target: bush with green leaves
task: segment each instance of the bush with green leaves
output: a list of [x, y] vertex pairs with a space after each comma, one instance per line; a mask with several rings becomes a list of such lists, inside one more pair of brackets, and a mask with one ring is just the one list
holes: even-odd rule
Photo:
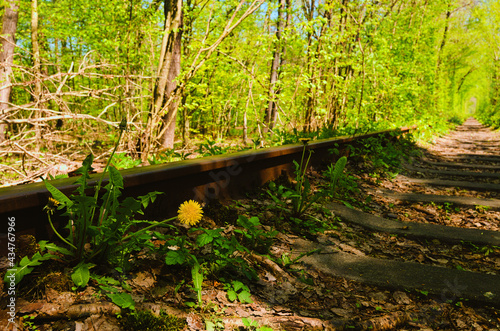
[[295, 184], [277, 184], [274, 182], [270, 182], [266, 191], [267, 195], [275, 202], [269, 208], [279, 211], [278, 217], [289, 221], [295, 229], [301, 231], [305, 230], [315, 232], [321, 230], [322, 226], [320, 222], [307, 214], [317, 201], [322, 198], [333, 195], [337, 184], [343, 173], [347, 161], [347, 157], [341, 157], [334, 165], [330, 167], [327, 173], [329, 176], [329, 184], [327, 188], [320, 189], [313, 191], [310, 183], [306, 175], [312, 152], [310, 150], [306, 159], [305, 155], [307, 150], [307, 138], [303, 139], [304, 146], [300, 164], [294, 160], [295, 174]]
[[[152, 234], [145, 231], [155, 226], [164, 225], [173, 218], [161, 222], [136, 220], [136, 216], [142, 214], [144, 209], [161, 193], [157, 192], [152, 192], [137, 198], [128, 197], [124, 199], [120, 199], [123, 186], [123, 178], [118, 170], [110, 164], [125, 128], [123, 120], [120, 124], [120, 136], [102, 174], [94, 185], [90, 184], [90, 174], [92, 170], [93, 155], [87, 156], [76, 173], [80, 175], [76, 181], [77, 187], [74, 194], [68, 197], [48, 181], [45, 181], [46, 188], [52, 195], [46, 207], [49, 223], [56, 236], [61, 240], [62, 245], [40, 241], [40, 253], [35, 254], [31, 259], [27, 257], [20, 261], [16, 268], [10, 269], [6, 276], [10, 277], [14, 274], [17, 283], [36, 266], [49, 259], [62, 257], [73, 269], [72, 279], [77, 287], [82, 287], [86, 285], [89, 279], [90, 269], [96, 264], [107, 264], [121, 272], [129, 268], [132, 255], [147, 246], [153, 247], [150, 241]], [[56, 208], [63, 211], [62, 217], [67, 217], [66, 234], [56, 229], [52, 221], [52, 215]], [[109, 174], [108, 183], [103, 187], [104, 193], [100, 197], [104, 174]], [[143, 226], [145, 223], [150, 225], [135, 232], [134, 226]], [[89, 196], [88, 191], [94, 191]], [[50, 252], [57, 253], [58, 257]], [[49, 252], [42, 255], [44, 251]]]
[[178, 236], [170, 239], [161, 247], [160, 252], [164, 254], [166, 265], [186, 265], [192, 268], [199, 264], [208, 273], [212, 275], [216, 275], [225, 270], [230, 269], [244, 274], [249, 278], [255, 278], [255, 272], [237, 252], [248, 252], [248, 249], [239, 242], [233, 233], [225, 234], [223, 228], [208, 229], [202, 228], [192, 228], [189, 232], [197, 234], [193, 242], [187, 240], [187, 236]]
[[307, 148], [307, 139], [305, 139], [300, 165], [295, 159], [293, 162], [295, 168], [294, 172], [296, 181], [295, 185], [277, 185], [273, 182], [269, 182], [269, 188], [266, 192], [274, 202], [277, 209], [285, 213], [287, 217], [301, 218], [321, 196], [320, 194], [316, 194], [311, 191], [310, 183], [306, 175], [307, 170], [312, 153], [310, 150], [306, 160], [305, 156]]
[[[193, 285], [192, 289], [197, 295], [197, 303], [185, 303], [189, 306], [202, 306], [202, 284], [205, 276], [216, 276], [223, 272], [231, 271], [242, 274], [249, 279], [256, 279], [256, 273], [239, 253], [248, 253], [249, 249], [237, 239], [236, 234], [240, 235], [251, 249], [259, 247], [264, 242], [268, 245], [277, 232], [266, 232], [260, 229], [260, 223], [257, 217], [247, 218], [241, 215], [237, 223], [242, 227], [229, 232], [222, 228], [209, 229], [201, 228], [191, 228], [188, 233], [195, 234], [189, 241], [187, 235], [181, 235], [170, 238], [158, 251], [164, 255], [166, 265], [185, 265], [190, 267]], [[236, 293], [244, 288], [236, 286]], [[156, 234], [157, 238], [161, 238], [162, 234]], [[240, 294], [242, 299], [245, 294]]]
[[69, 235], [64, 236], [54, 227], [51, 218], [52, 208], [48, 208], [49, 221], [55, 233], [67, 247], [69, 257], [78, 263], [84, 261], [110, 262], [123, 267], [127, 262], [134, 251], [138, 251], [148, 243], [150, 236], [144, 232], [131, 233], [131, 227], [142, 224], [146, 221], [138, 221], [133, 218], [138, 214], [142, 214], [144, 209], [153, 201], [160, 192], [151, 192], [144, 196], [136, 198], [128, 197], [123, 200], [119, 199], [123, 188], [123, 178], [118, 170], [112, 166], [108, 166], [109, 181], [104, 187], [105, 193], [99, 198], [102, 176], [97, 185], [93, 187], [95, 194], [87, 195], [86, 191], [93, 188], [88, 184], [90, 178], [89, 174], [92, 169], [93, 156], [89, 155], [84, 161], [82, 167], [76, 172], [81, 175], [76, 182], [78, 186], [75, 194], [68, 197], [49, 182], [45, 182], [46, 186], [53, 198], [53, 204], [64, 211], [63, 215], [69, 218], [66, 228]]
[[237, 224], [242, 227], [239, 229], [235, 229], [234, 232], [241, 235], [243, 240], [243, 244], [250, 249], [257, 251], [264, 254], [267, 253], [272, 243], [274, 238], [278, 233], [277, 231], [271, 231], [265, 230], [262, 226], [258, 217], [254, 217], [248, 218], [246, 216], [240, 215], [237, 220]]
[[417, 148], [412, 134], [401, 135], [400, 131], [395, 131], [388, 134], [364, 139], [356, 146], [349, 146], [350, 150], [350, 157], [357, 159], [358, 163], [363, 165], [366, 171], [373, 177], [390, 176], [394, 176], [400, 171], [402, 162], [407, 159], [412, 155], [417, 155], [419, 152]]

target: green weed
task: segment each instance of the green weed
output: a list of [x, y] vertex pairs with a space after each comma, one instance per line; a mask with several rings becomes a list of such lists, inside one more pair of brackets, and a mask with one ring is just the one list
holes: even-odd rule
[[230, 147], [223, 147], [216, 145], [215, 141], [208, 140], [204, 143], [200, 144], [198, 150], [196, 151], [204, 156], [204, 157], [208, 156], [219, 155], [227, 153], [229, 151]]

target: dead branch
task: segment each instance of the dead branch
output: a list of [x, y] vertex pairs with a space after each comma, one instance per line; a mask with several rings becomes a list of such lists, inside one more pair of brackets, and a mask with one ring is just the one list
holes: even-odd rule
[[0, 167], [6, 168], [17, 173], [19, 175], [25, 178], [25, 179], [29, 179], [29, 177], [24, 174], [16, 169], [8, 165], [4, 164], [0, 164]]
[[[19, 124], [23, 123], [34, 124], [36, 123], [52, 121], [60, 119], [82, 119], [93, 120], [97, 122], [103, 123], [118, 128], [119, 122], [106, 121], [104, 119], [85, 114], [62, 114], [54, 116], [32, 119], [11, 119], [7, 120], [3, 119], [0, 119], [0, 123], [13, 124]], [[54, 113], [58, 113], [55, 110]], [[46, 110], [48, 109], [43, 109]]]
[[[110, 302], [102, 302], [104, 303], [83, 304], [68, 306], [52, 303], [32, 303], [22, 308], [20, 312], [24, 314], [29, 313], [34, 319], [79, 319], [94, 315], [103, 315], [112, 316], [121, 312], [121, 308]], [[262, 325], [270, 326], [281, 329], [292, 330], [325, 330], [330, 331], [343, 330], [343, 322], [328, 321], [324, 321], [318, 318], [314, 318], [297, 316], [271, 316], [269, 317], [251, 317], [250, 319], [255, 321]], [[166, 304], [150, 303], [139, 303], [135, 306], [137, 311], [147, 310], [157, 314], [161, 311], [180, 318], [187, 318], [188, 314], [186, 311], [174, 308]], [[226, 330], [244, 327], [241, 317], [230, 318], [230, 317], [222, 318]]]
[[50, 164], [33, 155], [33, 154], [26, 150], [26, 149], [15, 142], [14, 141], [14, 145], [20, 149], [27, 155], [28, 155], [34, 159], [48, 166], [52, 166]]

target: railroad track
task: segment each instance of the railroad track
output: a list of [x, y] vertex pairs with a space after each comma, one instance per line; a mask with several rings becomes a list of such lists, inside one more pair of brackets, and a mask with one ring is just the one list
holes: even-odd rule
[[[362, 171], [351, 171], [359, 176], [360, 198], [366, 208], [356, 210], [334, 202], [324, 202], [323, 207], [331, 209], [335, 217], [323, 210], [324, 221], [331, 225], [326, 231], [309, 236], [298, 235], [284, 229], [275, 239], [268, 258], [254, 254], [250, 256], [264, 266], [267, 274], [256, 283], [248, 283], [252, 296], [258, 296], [264, 315], [259, 322], [292, 325], [297, 329], [341, 330], [348, 328], [385, 330], [406, 326], [412, 329], [491, 329], [500, 325], [498, 310], [500, 306], [500, 280], [497, 273], [500, 268], [500, 217], [493, 217], [500, 207], [498, 184], [496, 174], [500, 169], [492, 132], [470, 119], [455, 131], [461, 133], [456, 138], [452, 132], [405, 166], [406, 170], [392, 180], [373, 179]], [[186, 199], [204, 200], [234, 198], [280, 175], [282, 170], [292, 171], [291, 162], [300, 158], [303, 150], [302, 144], [124, 171], [125, 195], [138, 195], [154, 190], [167, 192], [149, 212], [151, 217], [165, 217], [175, 212], [179, 203]], [[267, 208], [273, 204], [262, 195], [253, 194], [230, 208], [249, 215], [258, 212], [260, 221], [272, 223], [276, 215]], [[309, 143], [316, 164], [333, 161], [328, 149], [359, 143], [365, 136]], [[41, 210], [48, 196], [42, 185], [32, 185], [30, 208]], [[285, 255], [293, 262], [287, 268], [273, 267]], [[59, 188], [69, 194], [73, 188], [69, 180], [58, 182]], [[488, 247], [489, 257], [484, 259], [485, 252], [474, 248]], [[307, 285], [298, 281], [298, 275], [309, 281]], [[313, 171], [310, 179], [322, 181]], [[211, 288], [206, 293], [212, 295], [219, 290]], [[220, 306], [227, 307], [227, 302], [221, 301]], [[250, 310], [258, 311], [255, 304]]]
[[[146, 217], [150, 219], [163, 219], [174, 215], [182, 202], [188, 199], [203, 201], [214, 199], [227, 199], [240, 197], [250, 190], [278, 177], [283, 170], [292, 173], [293, 160], [300, 160], [303, 149], [302, 144], [296, 144], [209, 157], [130, 169], [121, 171], [124, 181], [123, 196], [140, 196], [152, 191], [164, 192], [146, 212]], [[34, 183], [10, 187], [0, 188], [0, 218], [6, 222], [9, 217], [15, 217], [17, 234], [34, 234], [38, 240], [51, 237], [46, 214], [43, 210], [50, 196], [43, 183]], [[311, 165], [318, 165], [325, 162], [331, 162], [335, 159], [330, 152], [333, 147], [341, 150], [349, 144], [353, 144], [366, 138], [390, 133], [397, 130], [386, 130], [367, 134], [310, 142], [308, 148], [314, 152], [311, 161]], [[52, 180], [51, 183], [68, 196], [76, 189], [75, 178]], [[0, 252], [4, 252], [6, 245], [6, 224], [0, 231]], [[95, 183], [99, 175], [93, 175], [88, 183]], [[399, 128], [401, 133], [409, 132], [412, 128]], [[58, 221], [58, 215], [55, 215], [54, 222]], [[103, 185], [107, 184], [105, 179]]]
[[[355, 243], [339, 231], [321, 239], [325, 251], [336, 252], [330, 255], [326, 254], [306, 257], [303, 261], [326, 273], [377, 286], [419, 291], [428, 291], [444, 301], [468, 300], [476, 304], [500, 306], [500, 279], [497, 274], [500, 269], [500, 150], [500, 136], [471, 118], [447, 136], [439, 139], [419, 157], [414, 158], [412, 164], [405, 164], [403, 172], [391, 180], [367, 180], [361, 183], [362, 190], [374, 200], [366, 205], [370, 211], [353, 209], [337, 203], [331, 203], [328, 208], [345, 222], [344, 229], [358, 238]], [[299, 252], [315, 247], [310, 243], [298, 241], [294, 249]]]

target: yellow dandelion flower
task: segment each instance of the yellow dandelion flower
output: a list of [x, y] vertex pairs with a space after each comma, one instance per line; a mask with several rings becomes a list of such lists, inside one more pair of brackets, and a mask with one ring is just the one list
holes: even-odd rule
[[302, 142], [303, 145], [307, 145], [307, 143], [312, 139], [308, 138], [299, 138], [299, 141]]
[[190, 225], [195, 225], [201, 220], [203, 213], [201, 205], [197, 202], [192, 200], [188, 200], [181, 204], [178, 211], [178, 217], [179, 221], [185, 224]]
[[48, 198], [48, 202], [47, 204], [44, 208], [48, 213], [52, 214], [57, 208], [60, 203], [55, 199], [51, 197]]

